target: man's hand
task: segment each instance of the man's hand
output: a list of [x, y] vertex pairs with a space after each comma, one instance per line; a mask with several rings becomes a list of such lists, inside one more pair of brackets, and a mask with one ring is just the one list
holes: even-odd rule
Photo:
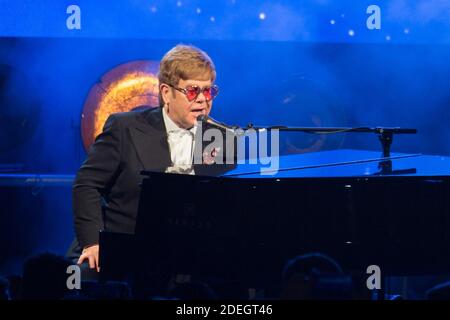
[[97, 272], [101, 271], [100, 270], [99, 263], [99, 245], [97, 244], [84, 248], [80, 257], [77, 263], [77, 264], [81, 264], [87, 259], [89, 263], [89, 267], [92, 269], [96, 268]]

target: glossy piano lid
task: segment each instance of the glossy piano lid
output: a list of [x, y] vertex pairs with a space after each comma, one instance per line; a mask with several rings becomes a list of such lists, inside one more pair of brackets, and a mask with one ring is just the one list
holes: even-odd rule
[[389, 176], [450, 176], [450, 157], [415, 154], [409, 154], [393, 153], [390, 158], [385, 158], [381, 157], [381, 152], [360, 150], [341, 149], [337, 150], [291, 155], [280, 156], [278, 162], [274, 159], [262, 159], [255, 164], [244, 163], [238, 164], [236, 168], [227, 172], [221, 176], [225, 177], [248, 178], [267, 178], [326, 177]]

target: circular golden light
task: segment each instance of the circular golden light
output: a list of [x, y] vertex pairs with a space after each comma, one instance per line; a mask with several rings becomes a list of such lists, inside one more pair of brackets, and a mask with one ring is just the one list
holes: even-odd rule
[[129, 62], [118, 66], [109, 71], [100, 78], [102, 79], [92, 87], [84, 104], [83, 111], [81, 117], [81, 133], [85, 150], [87, 151], [96, 138], [102, 131], [105, 122], [109, 116], [114, 113], [130, 111], [142, 108], [148, 108], [157, 107], [159, 103], [158, 97], [159, 91], [157, 74], [160, 62], [143, 60]]

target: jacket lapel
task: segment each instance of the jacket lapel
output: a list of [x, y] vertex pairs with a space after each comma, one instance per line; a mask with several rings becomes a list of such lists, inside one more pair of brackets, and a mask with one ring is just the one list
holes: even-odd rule
[[131, 138], [138, 155], [138, 157], [143, 166], [144, 170], [150, 170], [155, 169], [160, 170], [171, 165], [169, 146], [167, 140], [167, 134], [162, 115], [162, 108], [156, 108], [144, 112], [139, 115], [135, 126], [130, 128], [130, 132]]

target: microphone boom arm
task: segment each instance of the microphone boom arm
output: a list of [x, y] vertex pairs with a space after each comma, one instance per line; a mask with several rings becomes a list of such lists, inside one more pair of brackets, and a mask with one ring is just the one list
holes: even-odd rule
[[217, 121], [208, 116], [201, 115], [196, 119], [199, 121], [205, 122], [223, 129], [232, 131], [236, 136], [243, 136], [248, 130], [261, 131], [265, 130], [270, 131], [275, 130], [287, 132], [301, 132], [313, 134], [332, 134], [352, 132], [367, 133], [376, 133], [382, 145], [383, 157], [390, 157], [390, 151], [394, 134], [416, 134], [418, 129], [411, 128], [389, 127], [291, 127], [279, 125], [269, 126], [266, 127], [256, 126], [250, 123], [246, 128], [241, 128], [237, 126], [229, 126], [223, 123]]

